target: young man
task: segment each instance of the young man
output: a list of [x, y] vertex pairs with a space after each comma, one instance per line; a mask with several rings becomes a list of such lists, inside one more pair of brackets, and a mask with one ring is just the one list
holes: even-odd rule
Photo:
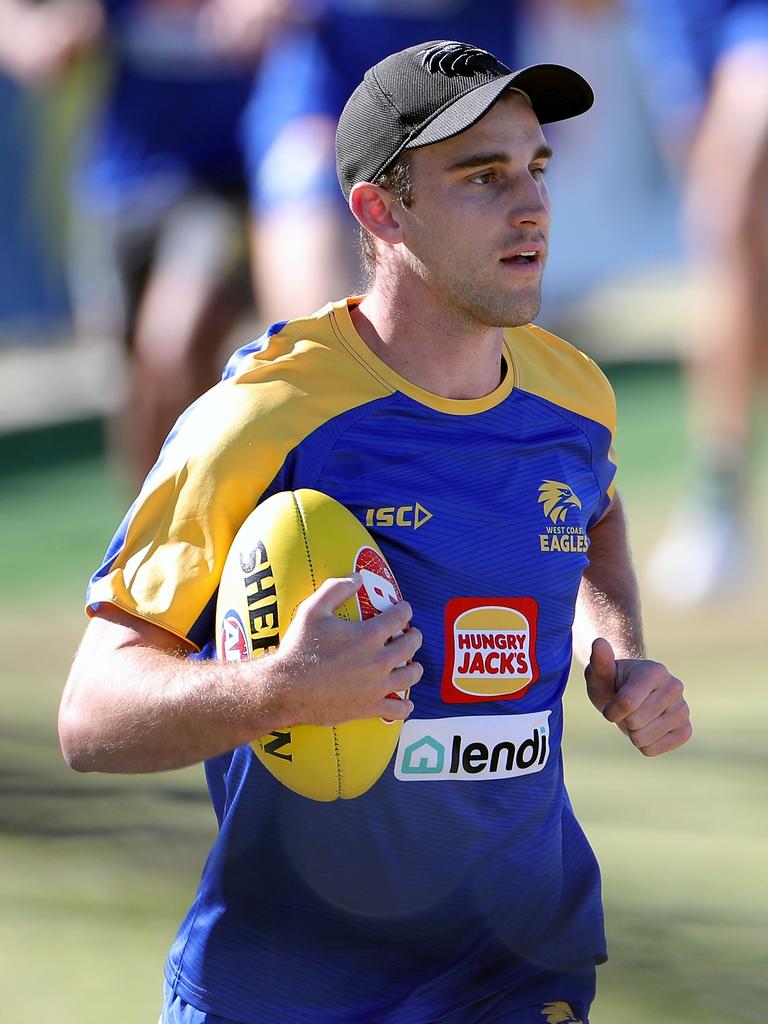
[[[371, 69], [346, 106], [338, 130], [338, 175], [367, 239], [374, 275], [367, 296], [331, 304], [310, 318], [278, 325], [231, 360], [222, 382], [183, 416], [91, 583], [87, 602], [92, 617], [63, 698], [60, 723], [64, 755], [78, 771], [157, 771], [203, 761], [221, 828], [195, 899], [167, 962], [164, 1022], [358, 1022], [392, 1024], [587, 1021], [597, 963], [606, 957], [597, 864], [572, 812], [561, 778], [562, 695], [571, 662], [571, 631], [577, 602], [591, 653], [586, 673], [589, 698], [647, 756], [673, 750], [691, 736], [681, 683], [644, 656], [637, 597], [611, 458], [615, 403], [606, 379], [588, 358], [529, 322], [536, 314], [550, 225], [544, 176], [549, 153], [540, 125], [588, 110], [592, 91], [576, 72], [548, 64], [513, 73], [486, 52], [463, 43], [435, 42], [397, 52]], [[422, 519], [373, 528], [408, 599], [366, 623], [348, 623], [332, 613], [360, 584], [355, 577], [328, 581], [299, 608], [275, 655], [243, 665], [183, 658], [192, 651], [212, 654], [216, 585], [233, 535], [256, 503], [275, 492], [305, 486], [326, 492], [375, 525], [377, 508], [422, 505]], [[325, 724], [379, 715], [407, 720], [392, 765], [368, 793], [350, 802], [314, 803], [283, 788], [255, 759], [249, 740], [294, 723]], [[398, 703], [385, 695], [409, 686], [412, 698]], [[434, 756], [415, 756], [426, 742]]]

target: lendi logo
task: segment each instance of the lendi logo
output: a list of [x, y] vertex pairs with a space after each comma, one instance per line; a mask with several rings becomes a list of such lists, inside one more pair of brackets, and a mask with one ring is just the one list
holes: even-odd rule
[[390, 506], [375, 508], [369, 508], [366, 513], [365, 526], [370, 527], [401, 527], [418, 529], [432, 518], [432, 514], [417, 501], [414, 505]]
[[249, 620], [251, 648], [254, 654], [262, 654], [279, 645], [279, 634], [278, 608], [275, 581], [264, 543], [258, 540], [251, 553], [241, 555], [240, 563], [244, 576], [243, 583], [245, 588]]
[[540, 772], [548, 762], [550, 745], [548, 721], [551, 711], [522, 715], [475, 716], [428, 720], [406, 720], [402, 729], [395, 761], [395, 777], [401, 781], [424, 781], [444, 779], [481, 780], [518, 777]]

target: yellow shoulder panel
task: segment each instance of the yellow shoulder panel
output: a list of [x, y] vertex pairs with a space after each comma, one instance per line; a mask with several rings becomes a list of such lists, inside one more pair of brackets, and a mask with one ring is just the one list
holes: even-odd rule
[[288, 323], [283, 330], [271, 337], [265, 349], [244, 357], [235, 374], [206, 393], [182, 418], [145, 483], [125, 526], [121, 547], [105, 574], [92, 584], [88, 595], [88, 609], [101, 602], [110, 602], [185, 638], [218, 585], [224, 562], [236, 532], [279, 471], [288, 453], [325, 422], [392, 392], [345, 353], [338, 345], [330, 321], [328, 306], [313, 317]]
[[517, 386], [544, 399], [605, 426], [615, 437], [616, 423], [616, 405], [613, 390], [608, 380], [594, 361], [566, 341], [534, 324], [507, 330], [506, 336], [515, 364]]

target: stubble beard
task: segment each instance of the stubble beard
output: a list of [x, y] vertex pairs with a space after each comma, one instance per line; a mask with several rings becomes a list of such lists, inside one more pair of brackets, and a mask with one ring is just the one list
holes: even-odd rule
[[463, 312], [467, 319], [483, 327], [512, 328], [530, 323], [538, 314], [541, 304], [541, 278], [524, 286], [520, 285], [516, 291], [493, 288], [486, 282], [459, 276], [449, 270], [442, 284], [442, 289], [449, 303]]
[[489, 327], [512, 328], [530, 323], [538, 314], [541, 304], [541, 291], [540, 282], [537, 286], [532, 285], [519, 293], [513, 295], [490, 292], [486, 289], [468, 290], [454, 296], [469, 316], [480, 324]]
[[446, 312], [453, 310], [462, 319], [472, 324], [483, 327], [508, 328], [522, 326], [533, 321], [539, 312], [541, 304], [541, 275], [529, 284], [520, 284], [514, 292], [509, 286], [493, 288], [486, 281], [461, 273], [461, 267], [441, 261], [437, 264], [431, 261], [429, 266], [411, 250], [406, 253], [410, 272], [419, 277], [440, 295]]

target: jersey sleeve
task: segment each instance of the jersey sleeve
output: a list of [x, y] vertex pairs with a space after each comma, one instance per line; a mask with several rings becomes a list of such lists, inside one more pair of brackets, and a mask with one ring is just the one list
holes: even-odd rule
[[591, 452], [590, 465], [599, 490], [599, 497], [587, 524], [588, 530], [604, 515], [614, 496], [617, 462], [615, 442], [617, 425], [617, 408], [613, 388], [600, 367], [589, 357], [566, 341], [534, 324], [508, 332], [507, 339], [511, 349], [518, 385], [528, 392], [536, 395], [561, 410], [587, 438]]
[[111, 603], [203, 648], [210, 638], [217, 591], [226, 558], [239, 527], [270, 488], [282, 489], [280, 474], [290, 453], [308, 436], [336, 417], [389, 392], [339, 345], [327, 308], [308, 319], [273, 325], [263, 338], [240, 350], [228, 364], [222, 381], [193, 404], [177, 423], [139, 495], [120, 526], [101, 565], [90, 581], [86, 596], [86, 613], [94, 615], [102, 603]]
[[210, 601], [215, 596], [223, 565], [236, 532], [279, 471], [286, 452], [277, 432], [285, 399], [278, 387], [264, 386], [258, 400], [260, 415], [254, 410], [252, 389], [245, 392], [226, 380], [196, 402], [179, 420], [141, 491], [113, 538], [102, 565], [91, 579], [85, 600], [88, 615], [95, 613], [104, 601], [115, 605], [201, 647], [204, 640], [196, 629]]

